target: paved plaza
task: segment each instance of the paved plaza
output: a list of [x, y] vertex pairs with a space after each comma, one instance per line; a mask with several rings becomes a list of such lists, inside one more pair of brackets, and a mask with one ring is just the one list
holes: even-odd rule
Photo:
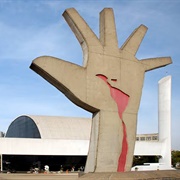
[[142, 171], [134, 172], [136, 171], [130, 172], [118, 173], [88, 173], [81, 176], [80, 177], [78, 173], [58, 174], [16, 174], [18, 173], [12, 174], [4, 174], [6, 173], [0, 174], [0, 180], [57, 180], [55, 179], [64, 180], [110, 180], [180, 180], [180, 171], [178, 170], [165, 170], [163, 171]]
[[63, 180], [77, 180], [78, 178], [78, 173], [64, 174], [66, 173], [62, 174], [15, 174], [17, 173], [8, 174], [2, 173], [4, 174], [0, 174], [0, 180], [58, 180], [56, 179]]

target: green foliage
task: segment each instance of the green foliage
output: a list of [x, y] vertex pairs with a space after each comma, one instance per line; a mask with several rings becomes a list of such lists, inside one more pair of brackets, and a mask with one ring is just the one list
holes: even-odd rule
[[179, 161], [180, 164], [180, 151], [172, 151], [171, 156], [172, 154], [172, 163], [173, 167], [176, 167], [176, 165]]

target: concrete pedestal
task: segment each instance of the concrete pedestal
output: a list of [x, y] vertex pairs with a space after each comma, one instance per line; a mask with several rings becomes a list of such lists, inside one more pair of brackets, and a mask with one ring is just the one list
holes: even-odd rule
[[104, 180], [143, 180], [147, 179], [148, 180], [152, 179], [161, 180], [179, 180], [180, 178], [180, 171], [178, 170], [166, 170], [164, 171], [138, 171], [118, 173], [88, 173], [83, 175], [78, 178], [81, 180], [101, 180], [101, 179]]

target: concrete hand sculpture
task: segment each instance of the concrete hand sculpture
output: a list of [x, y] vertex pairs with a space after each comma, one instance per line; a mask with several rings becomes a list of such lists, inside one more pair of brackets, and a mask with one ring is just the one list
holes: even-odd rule
[[92, 123], [92, 127], [89, 150], [86, 165], [85, 172], [122, 172], [131, 170], [136, 135], [137, 117], [141, 96], [145, 72], [157, 68], [164, 66], [171, 63], [171, 57], [154, 58], [139, 60], [135, 57], [136, 53], [147, 30], [144, 25], [139, 26], [130, 36], [123, 45], [119, 49], [117, 38], [113, 10], [109, 8], [105, 8], [100, 14], [100, 37], [98, 38], [74, 8], [65, 10], [63, 15], [69, 25], [76, 36], [83, 50], [83, 66], [79, 66], [75, 64], [56, 58], [47, 56], [39, 57], [32, 62], [31, 68], [63, 93], [74, 103], [86, 110], [93, 113]]

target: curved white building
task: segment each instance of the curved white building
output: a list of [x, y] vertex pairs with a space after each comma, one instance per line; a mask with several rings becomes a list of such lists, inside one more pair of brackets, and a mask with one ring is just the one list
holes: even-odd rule
[[11, 123], [7, 131], [6, 136], [6, 137], [21, 138], [32, 138], [51, 139], [72, 140], [89, 140], [90, 136], [91, 120], [88, 118], [63, 117], [57, 116], [41, 116], [25, 115], [17, 118]]
[[60, 166], [63, 165], [64, 168], [69, 168], [75, 166], [78, 168], [85, 165], [89, 144], [90, 133], [91, 125], [91, 119], [85, 118], [62, 117], [48, 116], [29, 116], [25, 115], [17, 118], [11, 123], [7, 131], [5, 138], [0, 138], [0, 153], [4, 163], [1, 166], [1, 170], [7, 170], [6, 162], [9, 161], [11, 162], [9, 169], [22, 170], [29, 170], [31, 166], [37, 165], [43, 167], [45, 163], [50, 165], [50, 170], [60, 170]]

